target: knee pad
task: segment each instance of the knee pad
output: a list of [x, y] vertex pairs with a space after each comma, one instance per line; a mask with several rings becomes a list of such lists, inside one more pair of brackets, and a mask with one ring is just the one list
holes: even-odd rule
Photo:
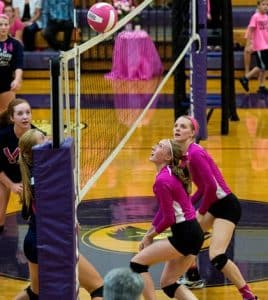
[[27, 294], [28, 295], [30, 300], [38, 300], [39, 298], [39, 296], [33, 292], [30, 286], [28, 286], [25, 290]]
[[226, 254], [220, 254], [218, 255], [211, 260], [211, 264], [218, 270], [221, 271], [223, 269], [227, 262], [228, 260], [228, 256], [227, 258]]
[[101, 297], [102, 299], [103, 295], [103, 286], [100, 287], [96, 289], [92, 292], [90, 294], [92, 299], [96, 297]]
[[148, 272], [149, 267], [147, 265], [143, 265], [135, 262], [130, 262], [130, 268], [131, 268], [133, 272], [138, 273], [143, 273]]
[[177, 289], [177, 288], [181, 285], [176, 282], [168, 286], [163, 287], [162, 289], [165, 294], [170, 298], [174, 298], [175, 294], [175, 293]]

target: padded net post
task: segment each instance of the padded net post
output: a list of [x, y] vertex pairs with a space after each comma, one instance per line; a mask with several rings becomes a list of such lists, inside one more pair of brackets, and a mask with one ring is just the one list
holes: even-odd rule
[[76, 210], [75, 191], [73, 173], [74, 175], [74, 147], [72, 138], [68, 138], [56, 149], [51, 147], [51, 144], [46, 144], [33, 148], [34, 164], [33, 173], [35, 181], [35, 186], [37, 221], [37, 235], [39, 274], [39, 300], [56, 299], [64, 299], [73, 300], [77, 299], [78, 291], [78, 287], [76, 271], [77, 259], [77, 249]]
[[[207, 25], [206, 27], [207, 19], [207, 7], [206, 0], [198, 0], [196, 8], [197, 15], [196, 16], [196, 30], [200, 37], [200, 46], [197, 42], [193, 44], [191, 51], [192, 60], [191, 73], [191, 103], [193, 103], [193, 111], [191, 112], [197, 120], [200, 126], [199, 134], [197, 140], [202, 140], [207, 138], [207, 130], [206, 107], [206, 99], [207, 95], [206, 90], [206, 84], [207, 62]], [[192, 19], [195, 20], [194, 16]]]

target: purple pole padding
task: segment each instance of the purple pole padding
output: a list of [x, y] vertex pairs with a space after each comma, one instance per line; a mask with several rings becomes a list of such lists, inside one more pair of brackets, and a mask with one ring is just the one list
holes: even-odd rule
[[67, 138], [58, 149], [54, 149], [49, 143], [42, 145], [35, 146], [33, 150], [33, 155], [34, 161], [33, 172], [35, 188], [37, 231], [37, 238], [39, 273], [39, 300], [57, 299], [72, 300], [77, 299], [77, 293], [78, 287], [76, 274], [77, 254], [76, 206], [75, 199], [74, 170], [74, 146], [72, 138]]
[[206, 100], [207, 96], [206, 89], [207, 67], [207, 0], [198, 0], [198, 15], [197, 26], [201, 41], [201, 50], [197, 53], [195, 47], [192, 47], [193, 63], [193, 78], [192, 82], [193, 94], [194, 112], [194, 116], [197, 120], [200, 126], [199, 135], [197, 138], [202, 140], [207, 138], [207, 128], [206, 105]]

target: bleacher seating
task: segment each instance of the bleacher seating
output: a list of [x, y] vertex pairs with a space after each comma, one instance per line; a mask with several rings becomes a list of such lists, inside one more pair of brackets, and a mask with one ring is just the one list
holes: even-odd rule
[[[139, 20], [142, 27], [144, 29], [148, 32], [156, 43], [162, 60], [171, 60], [171, 49], [161, 50], [166, 42], [169, 46], [167, 47], [171, 48], [171, 9], [167, 8], [163, 9], [156, 9], [152, 8], [143, 12]], [[251, 15], [255, 12], [256, 6], [255, 1], [247, 1], [246, 6], [243, 0], [243, 5], [239, 5], [241, 1], [235, 0], [233, 3], [233, 15], [234, 37], [234, 43], [244, 46], [245, 40], [244, 36], [246, 27], [249, 21]], [[49, 47], [43, 37], [41, 32], [38, 32], [36, 36], [36, 45], [39, 51], [31, 52], [25, 52], [24, 67], [25, 70], [37, 70], [35, 69], [46, 70], [49, 68], [49, 58], [58, 53], [51, 51], [43, 50]], [[86, 20], [87, 9], [83, 8], [77, 10], [77, 18], [81, 33], [80, 38], [82, 43], [83, 42], [96, 35], [89, 27]], [[221, 52], [208, 52], [208, 68], [212, 70], [216, 70], [220, 68], [221, 62]], [[243, 69], [243, 54], [240, 48], [240, 51], [235, 51], [235, 69]], [[167, 55], [170, 57], [163, 57]]]

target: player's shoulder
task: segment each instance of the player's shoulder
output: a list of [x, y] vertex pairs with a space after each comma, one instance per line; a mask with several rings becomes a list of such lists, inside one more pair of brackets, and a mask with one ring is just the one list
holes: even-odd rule
[[157, 175], [156, 177], [156, 181], [159, 183], [169, 182], [172, 177], [172, 173], [169, 167], [168, 166], [164, 166], [166, 167], [163, 167]]
[[188, 153], [187, 154], [190, 160], [191, 161], [200, 160], [202, 158], [207, 157], [207, 153], [205, 149], [200, 145], [195, 143], [193, 143], [189, 146], [188, 151]]
[[196, 143], [192, 143], [189, 147], [188, 150], [188, 154], [193, 155], [195, 155], [205, 152], [205, 150], [201, 145]]
[[0, 136], [2, 137], [9, 136], [12, 132], [13, 125], [11, 124], [12, 125], [8, 125], [1, 127], [0, 128]]
[[19, 49], [23, 51], [23, 44], [22, 46], [21, 42], [14, 38], [10, 36], [9, 36], [7, 40], [7, 42], [12, 44], [14, 48]]
[[14, 139], [14, 134], [12, 130], [12, 126], [8, 125], [9, 126], [2, 127], [0, 130], [0, 144], [1, 148], [7, 145], [8, 144], [12, 143]]

